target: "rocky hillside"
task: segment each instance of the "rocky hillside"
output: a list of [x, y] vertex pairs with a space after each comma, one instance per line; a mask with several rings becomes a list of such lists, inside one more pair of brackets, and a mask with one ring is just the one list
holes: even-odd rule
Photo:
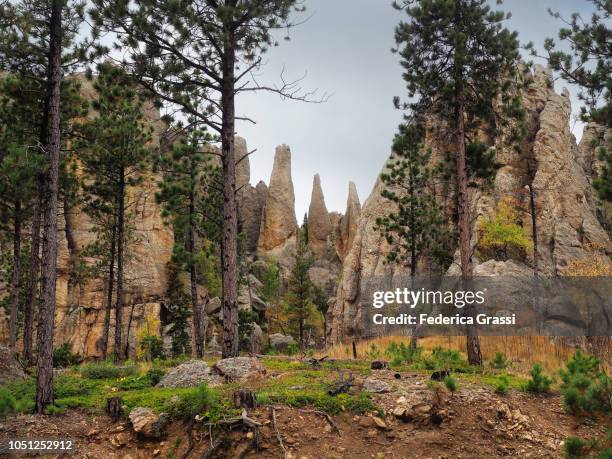
[[[261, 181], [253, 187], [250, 182], [250, 169], [247, 142], [238, 136], [236, 142], [238, 203], [240, 231], [244, 234], [249, 263], [266, 263], [270, 260], [277, 260], [286, 275], [291, 267], [298, 228], [291, 168], [291, 151], [285, 144], [277, 147], [270, 179], [268, 185]], [[155, 196], [160, 176], [150, 172], [133, 190], [129, 200], [136, 203], [133, 209], [134, 234], [129, 244], [126, 272], [126, 295], [123, 314], [124, 332], [130, 352], [135, 351], [138, 332], [149, 319], [159, 320], [164, 314], [167, 279], [167, 264], [171, 257], [174, 240], [172, 228], [163, 222], [160, 206], [156, 203]], [[104, 279], [83, 276], [79, 269], [81, 262], [91, 264], [96, 261], [82, 256], [83, 250], [97, 238], [90, 219], [79, 206], [60, 210], [64, 218], [60, 219], [60, 242], [58, 260], [58, 278], [55, 340], [57, 344], [69, 342], [75, 352], [88, 357], [99, 356], [103, 327], [106, 286]], [[341, 263], [354, 236], [360, 207], [354, 184], [350, 183], [346, 215], [327, 212], [320, 177], [314, 177], [309, 229], [312, 236], [311, 248], [317, 259], [310, 273], [315, 283], [330, 292], [334, 290]], [[170, 143], [158, 109], [147, 105], [144, 114], [154, 128], [152, 147], [168, 148]], [[242, 286], [239, 300], [241, 308], [265, 309], [266, 305], [252, 292]], [[209, 314], [218, 314], [221, 302], [201, 290], [201, 299]], [[0, 307], [0, 341], [6, 340], [8, 334], [4, 309]], [[82, 96], [91, 100], [96, 96], [90, 81], [82, 80]], [[113, 339], [114, 316], [114, 311], [111, 316], [110, 343]], [[252, 277], [252, 284], [260, 285], [256, 278]], [[7, 287], [0, 285], [0, 295]]]
[[[471, 219], [474, 223], [472, 246], [479, 244], [478, 217], [492, 215], [497, 202], [510, 195], [518, 204], [524, 217], [523, 226], [532, 234], [531, 201], [533, 197], [538, 248], [538, 272], [545, 274], [564, 273], [572, 261], [611, 253], [609, 210], [601, 208], [590, 183], [601, 166], [594, 152], [597, 145], [612, 141], [611, 132], [595, 125], [588, 125], [579, 145], [571, 133], [569, 123], [570, 103], [567, 91], [557, 95], [551, 86], [552, 77], [543, 67], [537, 67], [534, 73], [525, 70], [524, 78], [532, 84], [521, 94], [527, 114], [527, 139], [518, 151], [506, 143], [505, 136], [487, 140], [496, 150], [496, 159], [502, 166], [497, 172], [493, 185], [487, 191], [471, 188]], [[362, 209], [354, 183], [349, 183], [347, 205], [344, 214], [328, 211], [323, 192], [324, 179], [314, 175], [308, 218], [309, 245], [315, 261], [310, 273], [313, 282], [331, 296], [327, 335], [332, 343], [358, 331], [360, 288], [369, 276], [402, 272], [402, 269], [383, 263], [389, 247], [374, 227], [375, 219], [389, 211], [391, 203], [380, 196], [382, 183], [378, 181]], [[251, 184], [247, 142], [237, 136], [237, 181], [241, 231], [244, 235], [252, 275], [248, 286], [240, 286], [240, 308], [266, 309], [266, 305], [251, 288], [259, 285], [268, 260], [277, 261], [286, 277], [291, 268], [298, 230], [291, 165], [291, 150], [286, 144], [277, 147], [269, 183]], [[172, 254], [173, 236], [171, 228], [164, 224], [155, 197], [159, 176], [151, 174], [133, 191], [135, 234], [129, 248], [124, 324], [129, 350], [134, 351], [139, 330], [149, 318], [158, 319], [164, 315], [168, 262]], [[59, 257], [58, 299], [56, 323], [56, 343], [71, 342], [73, 350], [87, 356], [98, 356], [104, 315], [105, 283], [100, 279], [83, 278], [78, 271], [79, 254], [95, 237], [89, 217], [77, 206], [63, 211]], [[530, 253], [523, 262], [474, 259], [475, 274], [486, 275], [534, 271], [534, 257]], [[147, 116], [155, 129], [154, 144], [165, 146], [164, 125], [156, 108], [147, 107]], [[427, 141], [436, 158], [442, 156], [445, 145], [441, 127], [433, 125]], [[220, 301], [201, 291], [201, 298], [208, 314], [219, 314]], [[94, 98], [92, 86], [85, 81], [83, 88], [84, 97]], [[450, 274], [459, 269], [456, 264], [450, 267]], [[0, 337], [7, 335], [0, 327]], [[111, 335], [114, 320], [111, 316]]]
[[[485, 191], [475, 188], [470, 189], [472, 233], [472, 248], [477, 246], [479, 239], [478, 222], [480, 217], [493, 215], [496, 203], [509, 196], [518, 205], [528, 234], [533, 235], [532, 212], [535, 216], [535, 231], [537, 235], [537, 264], [539, 273], [547, 275], [565, 274], [573, 261], [592, 258], [598, 255], [609, 255], [612, 250], [609, 216], [598, 201], [591, 183], [600, 166], [594, 153], [595, 147], [612, 141], [612, 133], [597, 125], [587, 125], [579, 145], [570, 130], [570, 99], [567, 90], [557, 95], [552, 86], [552, 74], [541, 66], [536, 66], [535, 71], [525, 70], [523, 78], [530, 83], [521, 95], [526, 114], [527, 133], [526, 140], [518, 150], [507, 144], [505, 135], [487, 141], [496, 149], [496, 160], [503, 166], [497, 171], [492, 187]], [[370, 276], [409, 274], [405, 268], [385, 264], [385, 258], [390, 248], [374, 226], [376, 218], [389, 212], [390, 202], [381, 196], [382, 182], [378, 180], [370, 196], [365, 202], [356, 226], [354, 240], [346, 254], [335, 300], [328, 314], [328, 336], [332, 342], [337, 342], [350, 335], [359, 333], [360, 313], [359, 302], [365, 280]], [[501, 261], [473, 258], [474, 273], [479, 276], [533, 273], [535, 264], [532, 254], [527, 254], [526, 259]], [[443, 127], [434, 125], [429, 132], [427, 142], [435, 157], [441, 157], [445, 139], [440, 134]], [[449, 268], [449, 274], [460, 274], [460, 268], [457, 262]], [[535, 212], [530, 209], [533, 195]]]

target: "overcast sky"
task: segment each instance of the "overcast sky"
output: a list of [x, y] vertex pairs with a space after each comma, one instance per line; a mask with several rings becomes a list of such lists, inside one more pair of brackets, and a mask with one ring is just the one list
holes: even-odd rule
[[[243, 122], [238, 124], [238, 133], [247, 139], [249, 149], [258, 149], [251, 157], [251, 182], [269, 181], [276, 146], [283, 143], [290, 146], [292, 153], [292, 174], [296, 197], [296, 213], [300, 222], [309, 205], [313, 175], [319, 172], [328, 210], [345, 211], [349, 180], [356, 183], [362, 205], [369, 193], [389, 153], [390, 144], [402, 114], [392, 107], [393, 96], [405, 94], [397, 55], [392, 54], [394, 28], [403, 15], [391, 7], [391, 0], [306, 0], [308, 21], [291, 31], [291, 41], [280, 40], [280, 45], [269, 52], [259, 80], [268, 83], [277, 81], [284, 66], [288, 80], [306, 75], [302, 85], [307, 89], [317, 89], [332, 95], [326, 103], [316, 104], [280, 100], [278, 96], [264, 93], [242, 95], [237, 102], [237, 112], [256, 120], [256, 126]], [[513, 14], [506, 26], [517, 31], [522, 44], [532, 40], [540, 49], [545, 37], [555, 37], [561, 23], [547, 14], [549, 6], [567, 16], [575, 11], [590, 14], [586, 0], [506, 0], [502, 7]], [[573, 131], [579, 136], [583, 126], [577, 125]], [[559, 90], [566, 84], [561, 81], [555, 84]], [[575, 89], [570, 88], [576, 109]]]

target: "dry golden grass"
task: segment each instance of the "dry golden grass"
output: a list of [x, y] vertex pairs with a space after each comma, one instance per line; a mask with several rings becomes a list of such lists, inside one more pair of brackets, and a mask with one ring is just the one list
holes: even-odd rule
[[[489, 361], [495, 356], [496, 352], [503, 352], [511, 363], [512, 369], [514, 373], [527, 375], [534, 363], [540, 363], [547, 372], [555, 372], [564, 367], [566, 362], [575, 353], [575, 347], [563, 342], [563, 338], [554, 338], [543, 336], [522, 337], [518, 336], [500, 337], [490, 337], [482, 336], [481, 341], [481, 349], [485, 362]], [[358, 358], [365, 358], [371, 349], [373, 343], [381, 352], [388, 347], [392, 342], [409, 344], [410, 337], [402, 336], [385, 336], [356, 342], [357, 354]], [[465, 337], [461, 336], [451, 337], [427, 337], [419, 340], [419, 345], [426, 350], [430, 350], [437, 346], [445, 348], [458, 350], [465, 354]], [[352, 358], [352, 347], [350, 343], [334, 345], [321, 352], [320, 356], [327, 355], [331, 358], [343, 359]], [[608, 373], [612, 370], [612, 340], [607, 339], [597, 354]], [[586, 340], [581, 339], [581, 347], [585, 347]]]

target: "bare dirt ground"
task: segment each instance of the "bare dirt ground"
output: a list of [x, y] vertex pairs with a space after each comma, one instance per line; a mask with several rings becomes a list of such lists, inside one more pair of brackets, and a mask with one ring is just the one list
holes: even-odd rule
[[[240, 427], [229, 433], [226, 439], [209, 457], [205, 454], [221, 433], [214, 434], [211, 440], [208, 428], [197, 428], [193, 430], [191, 451], [185, 456], [189, 444], [186, 426], [180, 423], [171, 424], [164, 441], [145, 441], [134, 437], [127, 422], [114, 423], [106, 416], [93, 416], [83, 411], [74, 410], [58, 416], [21, 415], [3, 420], [0, 426], [0, 439], [23, 437], [42, 437], [71, 438], [76, 441], [76, 451], [71, 454], [44, 455], [44, 457], [115, 458], [201, 458], [205, 457], [232, 458], [236, 457], [313, 459], [324, 458], [442, 458], [563, 457], [562, 441], [569, 436], [605, 439], [607, 430], [612, 427], [610, 418], [581, 422], [564, 413], [560, 395], [537, 396], [516, 391], [503, 395], [495, 394], [490, 387], [461, 382], [459, 390], [452, 396], [445, 392], [437, 396], [427, 385], [428, 375], [403, 373], [398, 381], [393, 371], [376, 371], [374, 377], [391, 385], [390, 392], [374, 395], [374, 402], [385, 412], [358, 416], [346, 413], [332, 417], [333, 425], [321, 414], [307, 408], [301, 409], [279, 406], [275, 407], [276, 429], [272, 427], [270, 406], [248, 411], [249, 417], [262, 423], [259, 452], [253, 449], [253, 432]], [[394, 415], [398, 406], [415, 406], [419, 416], [401, 419]], [[281, 448], [277, 433], [281, 438], [285, 452]], [[38, 457], [30, 453], [19, 457]]]

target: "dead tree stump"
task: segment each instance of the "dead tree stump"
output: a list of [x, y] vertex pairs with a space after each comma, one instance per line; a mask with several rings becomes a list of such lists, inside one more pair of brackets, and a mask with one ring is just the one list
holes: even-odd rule
[[118, 396], [107, 398], [106, 403], [106, 407], [105, 412], [111, 417], [113, 421], [116, 421], [122, 416], [123, 412], [122, 406], [123, 404], [122, 398]]
[[243, 408], [252, 409], [257, 407], [256, 393], [254, 391], [246, 389], [242, 389], [233, 392], [233, 396], [232, 396], [235, 407], [239, 408]]

